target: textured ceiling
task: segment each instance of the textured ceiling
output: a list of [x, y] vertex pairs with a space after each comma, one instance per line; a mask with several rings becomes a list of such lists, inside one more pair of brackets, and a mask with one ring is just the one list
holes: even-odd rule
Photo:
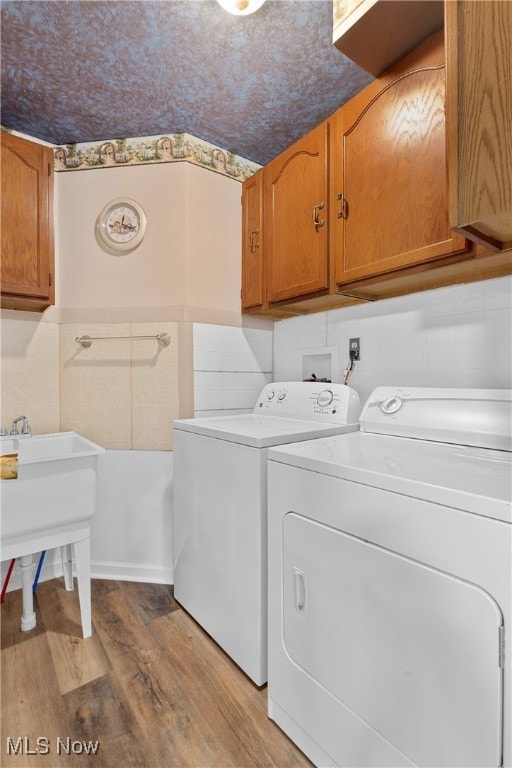
[[256, 14], [240, 18], [228, 14], [213, 0], [2, 0], [1, 65], [2, 101], [1, 125], [57, 145], [180, 132], [184, 131], [255, 162], [265, 164], [364, 87], [372, 78], [332, 46], [332, 0], [268, 0]]

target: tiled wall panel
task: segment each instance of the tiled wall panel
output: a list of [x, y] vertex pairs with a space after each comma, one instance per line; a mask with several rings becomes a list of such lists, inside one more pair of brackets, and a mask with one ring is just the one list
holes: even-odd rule
[[367, 304], [276, 322], [274, 330], [274, 380], [301, 379], [303, 375], [303, 355], [315, 349], [319, 352], [328, 347], [334, 349], [335, 367], [332, 380], [341, 381], [348, 361], [349, 338], [359, 337], [361, 341], [361, 361], [357, 363], [350, 382], [364, 401], [377, 385], [511, 388], [512, 381], [512, 276], [464, 285], [458, 285]]
[[[70, 324], [61, 326], [60, 345], [61, 405], [61, 428], [75, 430], [107, 448], [122, 449], [168, 450], [172, 448], [172, 420], [177, 418], [179, 409], [177, 323], [132, 323], [128, 324], [96, 324], [78, 325]], [[170, 347], [161, 347], [156, 340], [130, 340], [129, 336], [154, 335], [165, 331], [171, 335]], [[119, 340], [112, 338], [96, 341], [87, 349], [82, 348], [74, 339], [85, 334], [90, 336], [125, 337]]]
[[9, 431], [13, 419], [22, 414], [27, 416], [34, 433], [47, 433], [60, 430], [59, 374], [59, 326], [54, 323], [42, 322], [40, 317], [33, 314], [17, 313], [3, 310], [1, 326], [1, 374], [0, 423]]
[[195, 323], [193, 327], [194, 403], [195, 416], [211, 415], [219, 413], [240, 413], [250, 411], [254, 406], [258, 395], [264, 385], [272, 380], [272, 344], [273, 334], [271, 330], [264, 330]]

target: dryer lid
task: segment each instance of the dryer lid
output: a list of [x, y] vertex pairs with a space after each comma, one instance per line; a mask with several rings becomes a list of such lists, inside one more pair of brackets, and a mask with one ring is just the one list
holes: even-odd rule
[[269, 449], [269, 460], [355, 483], [454, 508], [502, 521], [512, 523], [512, 456], [510, 452], [375, 434], [360, 432], [329, 437]]
[[360, 430], [367, 432], [500, 450], [512, 451], [512, 390], [497, 389], [417, 388], [411, 387], [377, 387], [367, 400], [360, 417]]

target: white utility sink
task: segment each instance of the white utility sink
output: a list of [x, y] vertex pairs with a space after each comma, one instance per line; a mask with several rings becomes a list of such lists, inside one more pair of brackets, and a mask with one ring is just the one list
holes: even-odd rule
[[95, 500], [97, 456], [105, 450], [75, 432], [59, 433], [20, 438], [12, 437], [3, 437], [0, 444], [1, 454], [18, 454], [18, 479], [1, 481], [1, 539], [2, 551], [13, 539], [45, 531], [54, 526], [66, 526], [89, 520], [95, 512]]
[[18, 464], [17, 479], [8, 479], [0, 481], [1, 514], [0, 543], [0, 560], [22, 557], [24, 601], [22, 629], [27, 630], [35, 626], [35, 616], [26, 602], [31, 591], [32, 553], [62, 546], [66, 587], [72, 589], [70, 545], [73, 544], [78, 582], [84, 638], [90, 634], [90, 587], [89, 522], [95, 512], [97, 463], [99, 455], [106, 450], [73, 431], [27, 437], [3, 436], [0, 441], [1, 455], [17, 454]]
[[74, 432], [57, 433], [38, 435], [27, 437], [3, 436], [1, 440], [1, 455], [19, 451], [23, 464], [33, 463], [39, 461], [53, 461], [78, 456], [96, 455], [105, 451], [86, 438]]

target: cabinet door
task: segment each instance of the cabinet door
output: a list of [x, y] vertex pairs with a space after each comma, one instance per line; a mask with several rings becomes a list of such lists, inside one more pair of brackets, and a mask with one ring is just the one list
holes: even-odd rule
[[242, 194], [242, 310], [261, 308], [265, 304], [263, 230], [263, 171], [260, 170], [243, 183]]
[[510, 80], [512, 69], [512, 4], [510, 0], [478, 1], [458, 0], [446, 3], [447, 61], [447, 137], [449, 154], [450, 220], [451, 225], [472, 240], [496, 251], [512, 249], [512, 85]]
[[344, 283], [428, 261], [466, 249], [465, 239], [451, 232], [448, 220], [447, 182], [445, 148], [444, 79], [444, 53], [443, 38], [441, 34], [431, 39], [401, 64], [349, 102], [338, 114], [331, 146], [333, 195], [339, 206], [333, 222], [331, 246], [336, 262], [336, 282]]
[[270, 302], [311, 294], [328, 288], [328, 171], [327, 167], [329, 126], [324, 122], [265, 167], [264, 181], [265, 246], [267, 261], [267, 297]]
[[2, 306], [33, 309], [43, 309], [53, 302], [53, 224], [52, 220], [53, 168], [53, 151], [49, 148], [4, 132], [1, 136], [1, 183], [2, 187], [1, 272]]

